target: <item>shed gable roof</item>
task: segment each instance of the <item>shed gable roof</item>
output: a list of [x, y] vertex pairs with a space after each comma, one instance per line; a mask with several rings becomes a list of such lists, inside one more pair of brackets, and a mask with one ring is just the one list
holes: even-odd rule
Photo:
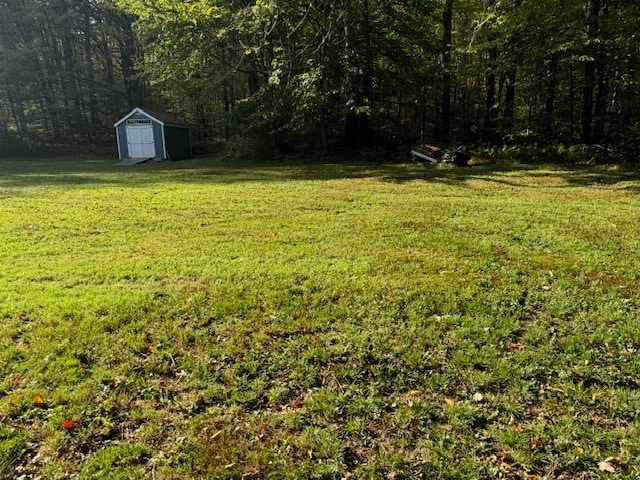
[[140, 108], [136, 108], [122, 118], [117, 122], [114, 125], [114, 127], [118, 127], [121, 124], [127, 120], [132, 116], [136, 114], [140, 114], [144, 115], [157, 122], [164, 126], [164, 123], [152, 115], [151, 115]]
[[139, 107], [134, 109], [113, 125], [117, 127], [127, 120], [132, 116], [136, 114], [141, 114], [160, 124], [162, 126], [175, 126], [179, 127], [190, 128], [185, 123], [180, 121], [176, 115], [170, 113], [150, 112], [145, 111]]

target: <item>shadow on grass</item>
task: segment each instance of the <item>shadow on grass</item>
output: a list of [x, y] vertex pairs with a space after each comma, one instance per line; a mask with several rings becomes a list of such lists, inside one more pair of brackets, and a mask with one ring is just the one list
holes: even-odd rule
[[463, 168], [453, 168], [445, 170], [436, 168], [429, 170], [428, 166], [424, 172], [415, 172], [405, 175], [391, 175], [382, 178], [386, 181], [400, 183], [405, 183], [415, 181], [440, 182], [453, 185], [463, 186], [473, 180], [480, 180], [491, 183], [495, 183], [510, 187], [543, 188], [557, 188], [619, 185], [626, 190], [640, 193], [640, 173], [618, 170], [607, 171], [591, 167], [574, 167], [542, 165], [504, 164], [502, 165], [482, 165]]
[[438, 166], [426, 166], [408, 163], [380, 163], [343, 160], [332, 164], [332, 156], [292, 159], [280, 162], [254, 163], [210, 157], [173, 162], [152, 162], [128, 167], [118, 166], [115, 159], [62, 158], [42, 159], [0, 159], [0, 188], [14, 188], [36, 186], [45, 187], [49, 186], [118, 185], [125, 187], [175, 182], [196, 183], [234, 183], [300, 181], [317, 181], [343, 179], [378, 179], [384, 182], [403, 184], [420, 181], [467, 187], [475, 180], [500, 184], [511, 187], [544, 188], [556, 188], [619, 185], [626, 190], [640, 193], [640, 174], [629, 171], [587, 167], [504, 164], [489, 164], [460, 168], [452, 165]]

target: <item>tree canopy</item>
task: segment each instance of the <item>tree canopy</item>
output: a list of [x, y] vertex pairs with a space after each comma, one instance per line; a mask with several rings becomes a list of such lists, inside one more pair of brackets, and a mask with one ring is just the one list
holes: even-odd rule
[[7, 145], [81, 144], [110, 137], [112, 123], [134, 105], [174, 111], [192, 123], [199, 139], [251, 137], [254, 148], [266, 152], [321, 148], [395, 146], [417, 141], [500, 144], [521, 139], [543, 142], [616, 144], [624, 153], [640, 151], [640, 4], [619, 0], [310, 0], [16, 0], [0, 2], [0, 141]]

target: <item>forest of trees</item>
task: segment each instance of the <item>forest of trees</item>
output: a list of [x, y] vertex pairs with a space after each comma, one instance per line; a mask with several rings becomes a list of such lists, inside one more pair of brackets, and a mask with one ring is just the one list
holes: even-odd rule
[[113, 139], [113, 123], [135, 106], [175, 112], [192, 124], [195, 138], [202, 140], [238, 139], [259, 152], [279, 152], [350, 147], [394, 147], [420, 141], [450, 145], [499, 145], [517, 143], [605, 145], [622, 158], [640, 154], [640, 2], [623, 0], [51, 0], [0, 0], [0, 148], [6, 153], [69, 146], [106, 145]]

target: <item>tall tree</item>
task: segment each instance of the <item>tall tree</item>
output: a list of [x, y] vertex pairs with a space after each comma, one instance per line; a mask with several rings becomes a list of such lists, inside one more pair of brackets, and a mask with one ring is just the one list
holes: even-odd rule
[[[1, 100], [11, 113], [4, 135], [9, 136], [14, 133], [26, 144], [35, 146], [60, 144], [83, 143], [112, 136], [111, 125], [127, 107], [129, 92], [124, 86], [127, 81], [124, 69], [117, 70], [114, 66], [117, 57], [123, 65], [132, 62], [136, 41], [132, 36], [126, 37], [127, 28], [131, 32], [131, 19], [127, 19], [111, 5], [97, 0], [53, 0], [46, 2], [35, 0], [17, 0], [13, 2], [0, 2], [0, 61], [4, 68], [0, 69]], [[125, 42], [132, 50], [113, 55]]]
[[588, 13], [586, 34], [587, 38], [586, 55], [586, 60], [584, 63], [584, 72], [582, 104], [581, 125], [581, 140], [585, 143], [590, 143], [592, 139], [593, 116], [594, 104], [594, 93], [596, 78], [597, 63], [599, 55], [598, 38], [600, 26], [600, 19], [603, 0], [587, 0], [587, 7]]
[[443, 69], [442, 102], [442, 135], [445, 142], [450, 142], [452, 134], [451, 89], [452, 78], [451, 67], [452, 46], [453, 16], [454, 0], [445, 0], [445, 4], [443, 12], [443, 38], [442, 53], [443, 59], [442, 63]]
[[620, 0], [538, 0], [534, 2], [483, 0], [427, 0], [420, 2], [413, 0], [215, 0], [16, 0], [0, 2], [0, 134], [8, 145], [13, 137], [32, 145], [93, 142], [112, 135], [109, 125], [126, 110], [139, 105], [176, 111], [195, 124], [198, 136], [231, 138], [248, 135], [266, 153], [302, 148], [395, 144], [432, 138], [498, 142], [507, 134], [537, 136], [541, 141], [572, 140], [576, 129], [584, 142], [601, 142], [615, 137], [628, 146], [640, 129], [638, 99], [640, 5]]

